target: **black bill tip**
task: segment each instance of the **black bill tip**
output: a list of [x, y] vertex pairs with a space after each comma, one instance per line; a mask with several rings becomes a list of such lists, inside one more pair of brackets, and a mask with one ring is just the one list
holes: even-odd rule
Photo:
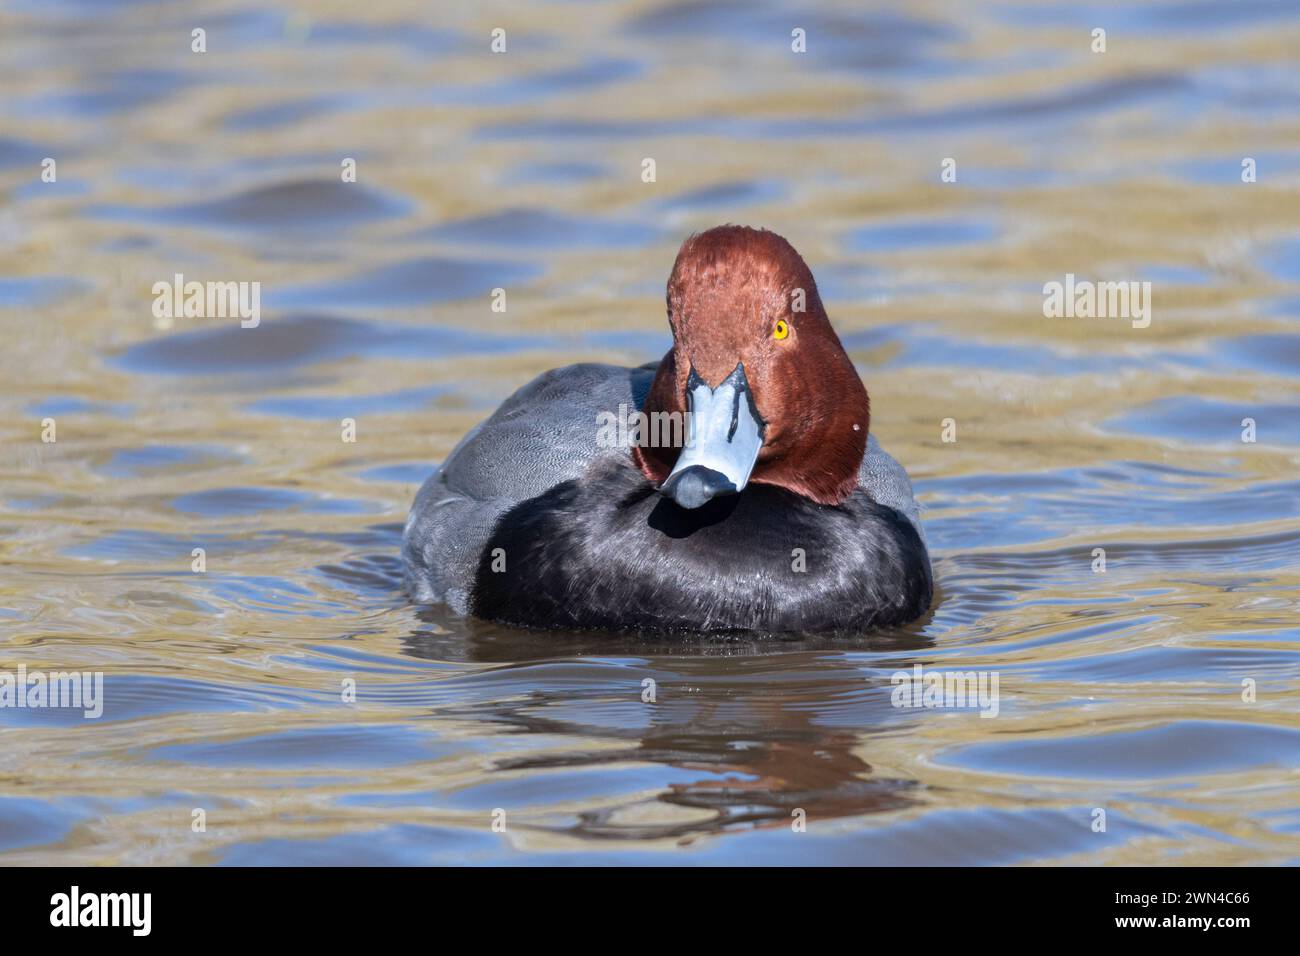
[[691, 509], [700, 507], [717, 496], [736, 493], [737, 489], [734, 483], [720, 472], [701, 465], [694, 465], [670, 476], [659, 489], [661, 493], [671, 498], [681, 507]]

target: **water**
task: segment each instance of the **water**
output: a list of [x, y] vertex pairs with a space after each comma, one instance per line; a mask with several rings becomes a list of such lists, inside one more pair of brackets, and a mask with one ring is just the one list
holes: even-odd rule
[[[0, 14], [0, 376], [0, 669], [103, 671], [104, 713], [0, 708], [0, 860], [6, 863], [1292, 863], [1300, 861], [1300, 395], [1300, 65], [1300, 24], [1290, 3], [960, 4], [817, 5], [662, 4], [320, 4], [315, 14], [237, 1], [201, 15], [182, 4], [13, 3]], [[400, 591], [399, 531], [417, 484], [466, 430], [536, 372], [579, 359], [642, 363], [667, 348], [662, 285], [683, 235], [728, 220], [769, 226], [802, 250], [872, 395], [874, 432], [914, 475], [936, 561], [936, 609], [912, 628], [850, 640], [660, 642], [513, 631], [407, 605]], [[224, 319], [154, 319], [151, 286], [179, 272], [191, 279], [261, 281], [265, 316], [255, 331]], [[1153, 282], [1154, 321], [1043, 318], [1041, 287], [1066, 276]], [[999, 712], [894, 708], [891, 675], [915, 666], [998, 674]], [[1108, 26], [1108, 53], [1090, 52], [1092, 26]], [[508, 28], [508, 54], [488, 52], [494, 26]], [[188, 51], [193, 27], [207, 29], [207, 54]], [[792, 28], [807, 30], [807, 54], [789, 52]], [[39, 182], [43, 157], [57, 159], [57, 183]], [[1240, 181], [1243, 156], [1257, 159], [1258, 183]], [[358, 183], [340, 182], [342, 158], [357, 160]], [[41, 443], [42, 418], [56, 420], [57, 443]], [[957, 160], [957, 183], [938, 178], [945, 157]], [[341, 419], [357, 420], [357, 442], [341, 441]], [[507, 289], [506, 313], [489, 310], [495, 287]], [[656, 159], [657, 182], [641, 182], [643, 158]]]

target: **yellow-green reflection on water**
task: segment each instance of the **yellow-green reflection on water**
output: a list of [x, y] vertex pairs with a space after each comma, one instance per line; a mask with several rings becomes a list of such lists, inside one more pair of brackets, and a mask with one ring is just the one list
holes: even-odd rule
[[[0, 13], [0, 376], [0, 669], [104, 671], [104, 716], [0, 708], [0, 861], [14, 863], [675, 861], [1276, 864], [1299, 859], [1300, 368], [1300, 21], [1280, 4], [900, 4], [862, 13], [856, 4], [473, 4], [445, 14], [415, 3], [216, 4], [199, 22], [185, 4], [16, 4]], [[725, 220], [771, 227], [799, 247], [871, 392], [875, 434], [914, 475], [936, 559], [937, 609], [908, 631], [854, 641], [671, 643], [513, 632], [407, 606], [399, 590], [398, 536], [416, 485], [467, 429], [536, 372], [574, 360], [647, 361], [667, 347], [662, 285], [682, 236]], [[255, 331], [225, 319], [154, 319], [151, 288], [174, 276], [262, 282], [265, 318]], [[1000, 715], [893, 708], [890, 676], [922, 666], [999, 673]], [[1066, 276], [1153, 283], [1154, 321], [1043, 318], [1041, 287]], [[207, 29], [207, 53], [189, 52], [194, 26]], [[1107, 53], [1090, 51], [1093, 27], [1107, 27]], [[496, 26], [507, 28], [507, 53], [488, 50]], [[40, 182], [42, 158], [57, 160], [57, 183]], [[494, 287], [507, 288], [507, 312], [490, 311]], [[807, 31], [807, 53], [790, 52], [792, 29]], [[340, 441], [342, 419], [357, 420], [357, 443]], [[1257, 182], [1241, 182], [1242, 158], [1256, 159]], [[346, 157], [357, 160], [357, 183], [339, 181]], [[44, 418], [56, 420], [57, 443], [40, 442]]]

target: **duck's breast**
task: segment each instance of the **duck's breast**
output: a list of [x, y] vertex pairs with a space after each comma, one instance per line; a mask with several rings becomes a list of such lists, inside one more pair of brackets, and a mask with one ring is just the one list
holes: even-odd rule
[[626, 456], [595, 464], [583, 477], [562, 483], [502, 515], [479, 562], [470, 608], [476, 615], [517, 625], [552, 628], [706, 632], [710, 631], [797, 632], [864, 631], [911, 621], [927, 610], [931, 596], [930, 564], [917, 528], [903, 515], [859, 490], [840, 506], [824, 506], [775, 486], [754, 484], [738, 495], [720, 497], [697, 509], [686, 510], [657, 493]]

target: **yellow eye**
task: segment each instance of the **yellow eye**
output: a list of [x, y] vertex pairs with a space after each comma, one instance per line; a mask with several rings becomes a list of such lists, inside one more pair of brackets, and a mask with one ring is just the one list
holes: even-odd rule
[[773, 337], [778, 340], [783, 340], [789, 336], [790, 328], [786, 321], [779, 319], [774, 328]]

